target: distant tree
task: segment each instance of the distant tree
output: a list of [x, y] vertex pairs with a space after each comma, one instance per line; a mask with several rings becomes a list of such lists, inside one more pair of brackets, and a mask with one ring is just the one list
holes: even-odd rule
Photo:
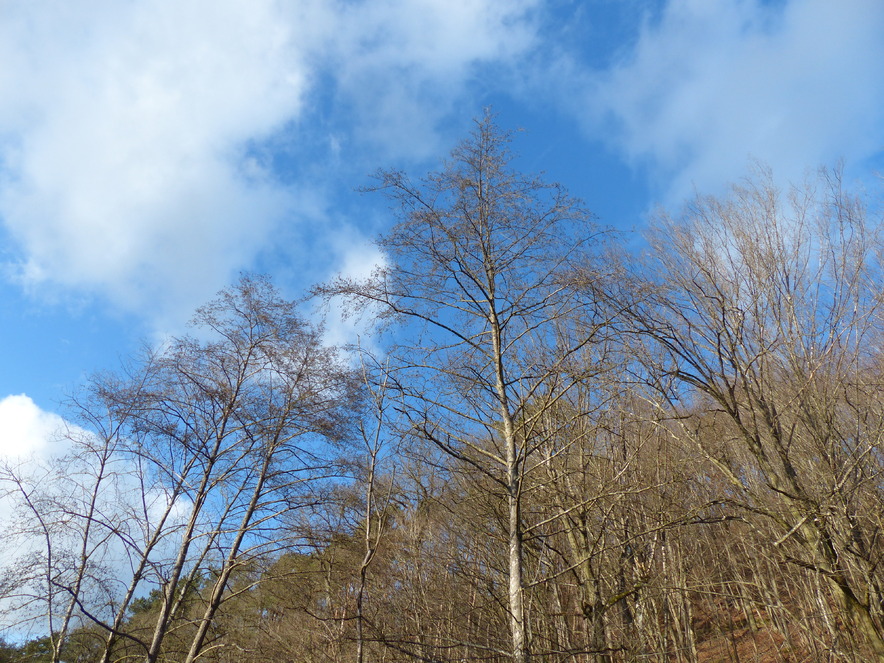
[[36, 663], [48, 663], [54, 660], [55, 656], [54, 651], [54, 637], [44, 636], [25, 642], [19, 649], [20, 660]]
[[20, 646], [19, 647], [7, 642], [4, 638], [0, 638], [0, 663], [16, 663], [21, 660]]
[[636, 330], [653, 343], [647, 358], [657, 358], [658, 404], [678, 426], [680, 437], [693, 443], [727, 485], [722, 494], [764, 538], [767, 553], [829, 588], [846, 632], [860, 641], [845, 654], [856, 658], [865, 646], [877, 660], [884, 660], [884, 626], [881, 613], [884, 552], [880, 538], [884, 500], [881, 485], [884, 412], [881, 387], [884, 310], [881, 227], [869, 219], [860, 201], [843, 190], [839, 175], [828, 173], [814, 186], [793, 189], [787, 197], [775, 188], [769, 175], [736, 187], [726, 199], [697, 198], [678, 219], [663, 215], [657, 222], [645, 298], [628, 309]]

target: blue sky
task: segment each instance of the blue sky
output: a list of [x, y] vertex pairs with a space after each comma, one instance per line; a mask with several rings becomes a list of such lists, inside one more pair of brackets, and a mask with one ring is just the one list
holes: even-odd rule
[[377, 167], [400, 167], [419, 175], [435, 167], [489, 104], [505, 128], [524, 128], [515, 141], [520, 166], [563, 183], [608, 225], [629, 231], [641, 228], [654, 205], [676, 206], [694, 191], [719, 193], [745, 173], [752, 159], [767, 162], [781, 182], [798, 181], [808, 169], [843, 161], [848, 177], [878, 196], [884, 164], [884, 6], [880, 0], [397, 0], [152, 0], [64, 2], [8, 0], [0, 5], [0, 454], [39, 453], [68, 393], [92, 371], [114, 367], [143, 344], [182, 332], [192, 310], [246, 270], [267, 272], [290, 297], [341, 270], [360, 274], [377, 259], [369, 241], [391, 221], [385, 201], [353, 192]]

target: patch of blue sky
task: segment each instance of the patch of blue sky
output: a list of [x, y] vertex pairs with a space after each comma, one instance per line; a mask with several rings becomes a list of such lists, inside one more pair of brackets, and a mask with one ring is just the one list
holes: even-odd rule
[[141, 338], [147, 338], [150, 330], [137, 314], [123, 312], [96, 298], [83, 296], [74, 300], [68, 292], [62, 301], [55, 300], [47, 302], [23, 292], [18, 283], [0, 283], [0, 392], [2, 396], [26, 394], [44, 409], [57, 410], [69, 394], [92, 372], [119, 368], [120, 362], [138, 348]]

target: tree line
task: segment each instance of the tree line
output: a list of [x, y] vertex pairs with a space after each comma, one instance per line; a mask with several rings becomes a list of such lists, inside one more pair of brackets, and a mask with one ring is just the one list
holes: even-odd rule
[[[71, 401], [65, 435], [70, 453], [40, 468], [5, 463], [1, 486], [17, 505], [7, 538], [28, 542], [0, 580], [0, 605], [13, 629], [38, 636], [0, 648], [0, 661], [468, 661], [884, 661], [882, 433], [884, 435], [882, 224], [832, 171], [783, 192], [763, 169], [722, 197], [696, 196], [678, 215], [656, 214], [642, 255], [631, 252], [560, 186], [516, 170], [508, 136], [486, 114], [438, 171], [416, 181], [401, 171], [379, 171], [370, 189], [388, 197], [398, 218], [379, 242], [385, 261], [366, 279], [338, 277], [295, 302], [284, 299], [264, 277], [247, 276], [195, 313], [193, 333], [147, 350], [116, 372], [94, 376]], [[302, 314], [304, 302], [324, 299], [371, 323], [372, 335], [353, 348], [332, 348], [322, 342], [322, 328]]]

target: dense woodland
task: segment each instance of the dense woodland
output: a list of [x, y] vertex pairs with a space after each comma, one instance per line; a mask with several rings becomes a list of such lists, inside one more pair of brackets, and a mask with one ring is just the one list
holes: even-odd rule
[[[5, 539], [21, 543], [0, 580], [0, 602], [8, 629], [0, 661], [434, 662], [449, 661], [884, 661], [884, 286], [880, 219], [830, 171], [792, 189], [778, 190], [763, 169], [722, 198], [696, 197], [677, 215], [657, 214], [639, 253], [624, 247], [637, 243], [596, 225], [590, 213], [561, 187], [518, 172], [509, 151], [509, 137], [487, 115], [437, 172], [415, 181], [400, 171], [379, 171], [370, 190], [388, 197], [397, 220], [378, 242], [386, 260], [368, 280], [337, 278], [296, 301], [285, 300], [264, 277], [245, 277], [196, 313], [191, 334], [145, 350], [115, 373], [96, 375], [73, 396], [67, 410], [69, 454], [43, 466], [4, 464], [1, 488], [18, 505]], [[319, 303], [357, 318], [365, 332], [352, 348], [329, 348], [308, 307]]]

